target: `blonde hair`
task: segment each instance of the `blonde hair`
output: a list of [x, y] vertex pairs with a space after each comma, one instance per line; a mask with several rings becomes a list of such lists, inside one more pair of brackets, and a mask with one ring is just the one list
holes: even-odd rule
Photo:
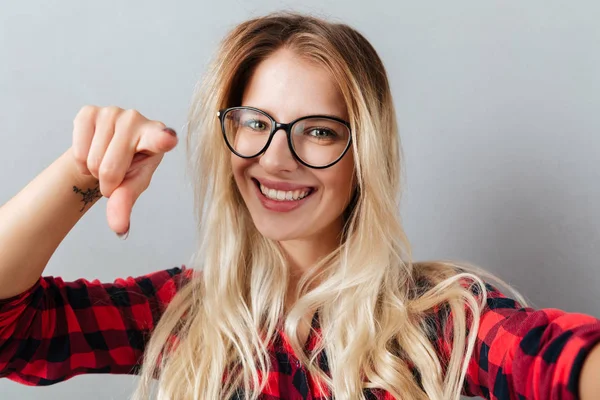
[[[187, 149], [194, 183], [200, 243], [191, 266], [199, 272], [177, 294], [163, 314], [146, 347], [139, 385], [133, 396], [138, 399], [149, 398], [153, 378], [158, 378], [158, 399], [228, 399], [240, 391], [246, 399], [256, 399], [267, 382], [270, 360], [267, 349], [282, 321], [297, 357], [327, 390], [337, 399], [365, 399], [364, 388], [380, 388], [400, 399], [458, 399], [475, 342], [480, 316], [487, 299], [485, 276], [507, 285], [524, 306], [525, 299], [505, 282], [474, 265], [448, 261], [412, 262], [410, 245], [401, 224], [399, 208], [404, 170], [395, 114], [386, 71], [374, 48], [361, 34], [349, 26], [294, 12], [279, 12], [242, 22], [226, 35], [204, 79], [197, 86], [189, 116]], [[230, 160], [215, 113], [219, 109], [240, 104], [244, 86], [256, 65], [280, 48], [287, 48], [328, 70], [343, 94], [351, 123], [357, 192], [346, 210], [342, 244], [314, 266], [299, 281], [296, 302], [287, 313], [283, 304], [291, 272], [278, 245], [257, 232], [233, 178]], [[452, 349], [447, 358], [432, 342], [432, 313], [443, 308], [452, 314]], [[312, 354], [306, 354], [295, 333], [300, 320], [310, 310], [318, 310], [322, 337]], [[330, 376], [315, 361], [323, 350], [327, 355]], [[420, 372], [417, 380], [408, 366]]]

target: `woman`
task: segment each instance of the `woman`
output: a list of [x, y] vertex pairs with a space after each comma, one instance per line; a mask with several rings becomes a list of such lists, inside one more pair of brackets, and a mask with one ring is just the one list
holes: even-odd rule
[[[503, 281], [476, 267], [448, 262], [414, 263], [399, 215], [401, 152], [391, 94], [383, 64], [367, 40], [351, 27], [293, 13], [277, 13], [243, 22], [227, 35], [194, 99], [189, 118], [188, 147], [195, 184], [201, 243], [191, 268], [177, 268], [103, 284], [97, 281], [64, 282], [59, 278], [39, 277], [50, 256], [81, 215], [101, 196], [108, 197], [108, 223], [115, 232], [128, 232], [130, 211], [164, 155], [178, 143], [174, 131], [133, 111], [112, 107], [85, 106], [74, 119], [73, 147], [0, 210], [4, 251], [0, 251], [0, 374], [24, 384], [48, 385], [82, 373], [138, 373], [142, 376], [134, 398], [149, 398], [152, 378], [158, 378], [158, 399], [282, 398], [397, 399], [457, 399], [460, 394], [498, 399], [574, 398], [593, 395], [593, 370], [599, 366], [600, 321], [590, 316], [551, 309], [533, 310], [515, 290], [516, 301], [504, 295], [482, 277]], [[26, 201], [44, 192], [47, 202], [33, 205]]]

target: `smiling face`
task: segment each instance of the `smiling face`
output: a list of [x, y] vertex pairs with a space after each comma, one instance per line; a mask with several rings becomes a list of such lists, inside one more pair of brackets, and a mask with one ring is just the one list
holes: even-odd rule
[[[282, 129], [276, 132], [267, 150], [259, 157], [244, 159], [232, 154], [231, 159], [234, 178], [245, 203], [257, 228], [264, 236], [277, 241], [306, 240], [330, 243], [337, 238], [342, 228], [342, 214], [348, 203], [352, 192], [353, 176], [353, 158], [352, 149], [348, 150], [342, 159], [332, 166], [324, 169], [313, 169], [302, 164], [294, 158], [289, 148], [285, 131]], [[348, 121], [348, 114], [341, 93], [327, 70], [300, 58], [292, 50], [282, 49], [275, 52], [256, 67], [245, 88], [241, 105], [254, 107], [266, 112], [279, 122], [286, 123], [307, 115], [330, 115]]]

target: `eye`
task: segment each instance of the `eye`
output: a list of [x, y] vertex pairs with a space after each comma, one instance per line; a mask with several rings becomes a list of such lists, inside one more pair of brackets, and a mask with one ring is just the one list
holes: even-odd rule
[[248, 127], [254, 130], [266, 130], [267, 128], [267, 124], [263, 121], [262, 121], [254, 119], [252, 120], [248, 120], [244, 122], [244, 126]]
[[337, 135], [335, 132], [329, 129], [325, 128], [314, 128], [308, 131], [308, 135], [318, 139], [332, 139], [336, 137]]

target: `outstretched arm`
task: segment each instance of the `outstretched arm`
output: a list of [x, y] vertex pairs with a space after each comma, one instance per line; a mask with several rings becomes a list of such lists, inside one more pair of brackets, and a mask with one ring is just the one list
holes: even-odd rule
[[[482, 312], [474, 350], [470, 359], [462, 394], [469, 397], [479, 396], [494, 400], [513, 398], [533, 400], [583, 400], [600, 398], [600, 320], [590, 315], [570, 312], [554, 308], [536, 309], [523, 306], [515, 300], [507, 297], [492, 285], [486, 282], [487, 294], [486, 308]], [[452, 350], [453, 328], [453, 316], [451, 312], [447, 317], [441, 317], [444, 323], [439, 326], [438, 337], [442, 339], [441, 348], [445, 360]], [[467, 327], [472, 325], [472, 312], [466, 309]], [[479, 298], [478, 286], [474, 285], [471, 289]]]

